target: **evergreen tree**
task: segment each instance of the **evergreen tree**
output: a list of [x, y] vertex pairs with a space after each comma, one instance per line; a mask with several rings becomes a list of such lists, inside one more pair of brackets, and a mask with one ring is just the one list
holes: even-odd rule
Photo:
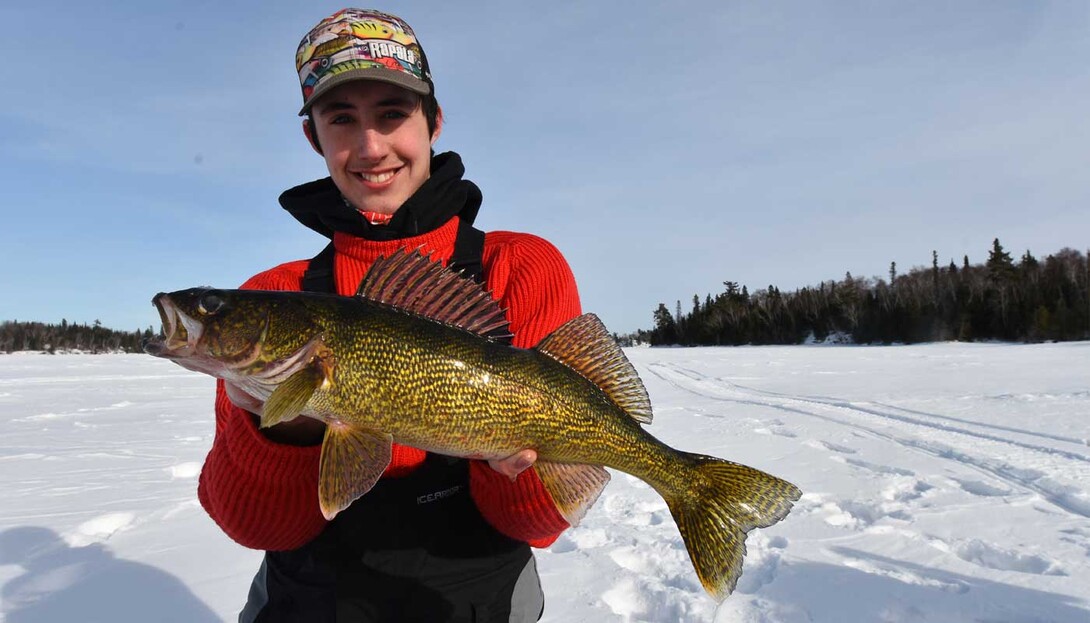
[[1021, 257], [1019, 267], [1025, 269], [1033, 270], [1039, 268], [1039, 263], [1031, 253], [1029, 249], [1027, 249], [1024, 255]]
[[1010, 254], [1004, 250], [998, 238], [993, 240], [993, 247], [989, 254], [986, 266], [990, 278], [998, 282], [1005, 282], [1010, 280], [1014, 273], [1014, 266], [1012, 258]]
[[654, 318], [655, 326], [652, 332], [651, 339], [651, 344], [677, 344], [677, 335], [676, 324], [674, 318], [670, 313], [665, 304], [661, 303], [654, 313]]
[[939, 282], [939, 269], [938, 262], [937, 251], [933, 250], [932, 253], [932, 278], [934, 286], [937, 291]]

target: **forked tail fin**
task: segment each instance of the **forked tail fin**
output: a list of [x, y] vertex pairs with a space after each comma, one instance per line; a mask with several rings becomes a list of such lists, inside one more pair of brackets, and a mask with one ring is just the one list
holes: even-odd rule
[[750, 467], [711, 457], [686, 453], [686, 458], [692, 462], [690, 473], [686, 475], [689, 486], [666, 500], [680, 531], [697, 574], [705, 589], [719, 602], [732, 592], [741, 573], [747, 531], [772, 525], [784, 517], [802, 493], [793, 484]]

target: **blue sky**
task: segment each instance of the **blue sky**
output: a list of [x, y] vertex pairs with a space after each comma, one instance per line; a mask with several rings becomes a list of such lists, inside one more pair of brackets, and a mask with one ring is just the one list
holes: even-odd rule
[[[982, 262], [995, 236], [1017, 257], [1028, 248], [1040, 257], [1066, 247], [1090, 247], [1090, 71], [1090, 4], [1085, 2], [961, 1], [719, 2], [552, 2], [547, 10], [502, 2], [400, 2], [376, 7], [399, 14], [413, 25], [429, 56], [447, 123], [436, 149], [458, 151], [486, 197], [477, 225], [542, 234], [565, 252], [578, 281], [584, 305], [618, 333], [651, 326], [654, 307], [722, 291], [726, 279], [756, 290], [772, 284], [787, 290], [845, 276], [885, 276], [892, 260], [902, 272], [938, 258]], [[315, 22], [345, 5], [325, 2], [186, 2], [59, 3], [0, 7], [3, 101], [0, 107], [0, 248], [8, 256], [0, 271], [0, 319], [91, 322], [128, 330], [159, 324], [149, 299], [157, 292], [199, 285], [235, 287], [254, 272], [320, 251], [324, 240], [297, 224], [275, 201], [285, 188], [326, 175], [322, 160], [307, 147], [296, 116], [300, 100], [293, 64], [296, 43]]]

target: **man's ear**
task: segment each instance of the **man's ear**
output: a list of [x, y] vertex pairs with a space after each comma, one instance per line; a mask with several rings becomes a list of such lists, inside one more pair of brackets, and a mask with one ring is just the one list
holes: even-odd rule
[[314, 150], [320, 155], [324, 156], [324, 155], [317, 137], [317, 132], [315, 123], [312, 117], [307, 116], [302, 123], [303, 132]]
[[435, 129], [431, 137], [430, 142], [433, 146], [440, 136], [443, 124], [443, 114], [441, 106], [437, 106], [436, 116], [436, 120]]

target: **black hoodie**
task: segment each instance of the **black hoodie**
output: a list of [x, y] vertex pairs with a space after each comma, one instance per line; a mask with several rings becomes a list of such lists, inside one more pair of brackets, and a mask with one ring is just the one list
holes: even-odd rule
[[468, 224], [472, 224], [481, 205], [482, 193], [473, 182], [463, 179], [465, 168], [459, 155], [453, 151], [433, 156], [431, 163], [431, 175], [421, 186], [397, 211], [388, 223], [374, 226], [358, 211], [346, 202], [332, 180], [328, 177], [294, 187], [284, 192], [279, 199], [280, 205], [302, 224], [332, 240], [333, 232], [340, 232], [366, 239], [379, 241], [413, 237], [436, 229], [457, 215]]

